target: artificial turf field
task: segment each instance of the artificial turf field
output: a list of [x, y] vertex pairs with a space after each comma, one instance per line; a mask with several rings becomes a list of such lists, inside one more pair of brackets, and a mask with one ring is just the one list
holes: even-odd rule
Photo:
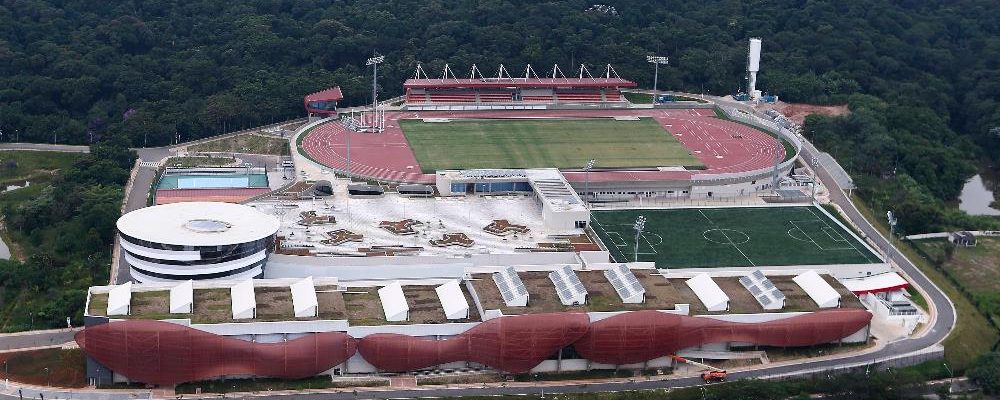
[[877, 263], [882, 262], [855, 237], [816, 206], [792, 206], [788, 207], [691, 208], [682, 209], [593, 211], [591, 226], [617, 262], [633, 261], [635, 240], [634, 222], [640, 214], [647, 219], [638, 252], [638, 261], [654, 261], [659, 268], [690, 268]]
[[425, 173], [447, 169], [506, 168], [539, 168], [546, 167], [579, 169], [590, 159], [596, 158], [601, 168], [680, 166], [700, 167], [704, 166], [683, 145], [652, 118], [642, 118], [638, 120], [617, 120], [610, 118], [558, 119], [453, 120], [449, 122], [425, 122], [421, 120], [401, 120], [400, 125], [418, 162]]

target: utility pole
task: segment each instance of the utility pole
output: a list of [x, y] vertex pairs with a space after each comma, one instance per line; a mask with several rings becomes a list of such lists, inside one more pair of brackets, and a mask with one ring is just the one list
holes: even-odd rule
[[[892, 246], [893, 240], [895, 233], [895, 229], [898, 222], [897, 216], [891, 210], [886, 213], [887, 217], [887, 221], [889, 225], [890, 229], [889, 245]], [[888, 254], [888, 248], [887, 251]]]
[[647, 62], [654, 64], [654, 75], [653, 98], [653, 102], [655, 105], [657, 98], [658, 72], [658, 66], [662, 64], [667, 66], [669, 59], [665, 56], [659, 56], [647, 55]]

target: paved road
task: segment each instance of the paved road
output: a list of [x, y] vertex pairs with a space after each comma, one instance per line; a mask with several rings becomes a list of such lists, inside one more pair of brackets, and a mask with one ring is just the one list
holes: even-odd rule
[[89, 146], [77, 145], [59, 145], [36, 143], [2, 143], [0, 146], [0, 150], [4, 150], [9, 151], [13, 150], [30, 151], [53, 151], [64, 152], [87, 153], [90, 151]]
[[80, 328], [68, 329], [45, 330], [24, 332], [0, 335], [0, 351], [4, 351], [37, 347], [60, 345], [69, 342], [73, 340], [73, 336]]

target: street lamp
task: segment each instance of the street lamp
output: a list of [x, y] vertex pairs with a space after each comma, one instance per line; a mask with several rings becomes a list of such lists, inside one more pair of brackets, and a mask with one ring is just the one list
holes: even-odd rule
[[634, 251], [634, 262], [638, 262], [638, 254], [639, 240], [644, 229], [646, 221], [645, 217], [640, 215], [635, 222], [634, 227], [636, 231]]
[[656, 104], [657, 95], [658, 73], [658, 66], [662, 64], [664, 65], [668, 64], [668, 57], [664, 56], [659, 56], [647, 55], [647, 62], [654, 64], [654, 76], [653, 99], [653, 103]]
[[585, 172], [585, 187], [584, 196], [590, 196], [589, 187], [589, 174], [591, 170], [596, 164], [596, 159], [590, 159], [583, 168]]
[[891, 247], [893, 239], [896, 226], [898, 222], [897, 216], [891, 210], [886, 213], [887, 217], [887, 221], [889, 225], [890, 229], [890, 234], [889, 243]]

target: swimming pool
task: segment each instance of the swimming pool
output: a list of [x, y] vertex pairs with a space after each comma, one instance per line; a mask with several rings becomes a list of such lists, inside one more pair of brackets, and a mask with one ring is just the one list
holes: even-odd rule
[[157, 186], [158, 189], [181, 189], [236, 188], [249, 188], [268, 187], [268, 182], [266, 174], [237, 174], [229, 175], [180, 174], [176, 175], [164, 175]]

